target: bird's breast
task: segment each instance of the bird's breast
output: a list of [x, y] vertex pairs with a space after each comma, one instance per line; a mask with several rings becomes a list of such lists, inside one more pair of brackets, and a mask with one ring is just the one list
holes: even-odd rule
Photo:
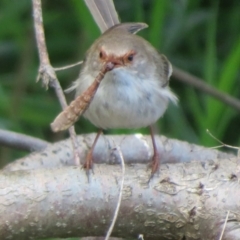
[[[107, 73], [101, 83], [88, 109], [85, 111], [84, 116], [92, 122], [96, 126], [104, 129], [111, 128], [139, 128], [151, 125], [155, 122], [162, 116], [166, 109], [168, 104], [168, 98], [161, 93], [163, 90], [158, 83], [158, 82], [153, 79], [147, 79], [133, 71], [130, 74], [129, 72], [119, 68]], [[81, 87], [87, 89], [87, 85]], [[81, 88], [81, 92], [85, 90]]]

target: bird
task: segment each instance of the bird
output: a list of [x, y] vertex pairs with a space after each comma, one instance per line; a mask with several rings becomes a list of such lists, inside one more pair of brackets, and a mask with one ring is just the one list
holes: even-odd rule
[[[76, 100], [72, 102], [64, 114], [60, 114], [51, 125], [54, 132], [64, 130], [72, 125], [78, 119], [81, 114], [99, 129], [93, 144], [87, 156], [84, 166], [87, 169], [91, 169], [93, 165], [93, 151], [99, 137], [103, 130], [108, 129], [136, 129], [149, 126], [150, 130], [153, 147], [152, 167], [151, 176], [158, 170], [160, 159], [156, 145], [152, 126], [165, 112], [170, 102], [177, 103], [178, 99], [169, 87], [169, 82], [172, 71], [172, 67], [166, 56], [159, 53], [147, 40], [135, 34], [148, 26], [144, 23], [120, 23], [112, 0], [84, 0], [99, 27], [102, 33], [100, 37], [96, 39], [87, 52], [85, 59], [78, 78], [67, 91], [75, 91]], [[89, 92], [94, 86], [94, 90], [89, 98]]]

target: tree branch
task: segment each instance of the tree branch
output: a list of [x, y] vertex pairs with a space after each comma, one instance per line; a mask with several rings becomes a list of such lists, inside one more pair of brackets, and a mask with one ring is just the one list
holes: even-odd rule
[[[238, 158], [230, 159], [217, 159], [205, 162], [197, 161], [175, 164], [161, 164], [160, 173], [155, 175], [148, 186], [147, 184], [150, 173], [143, 164], [126, 165], [126, 175], [122, 201], [117, 221], [112, 235], [117, 237], [130, 238], [136, 238], [139, 234], [143, 234], [145, 239], [186, 239], [219, 239], [225, 222], [227, 211], [229, 214], [223, 237], [226, 240], [235, 240], [240, 236], [239, 221], [239, 208], [240, 196]], [[0, 174], [0, 210], [1, 214], [0, 223], [0, 233], [1, 239], [25, 239], [55, 237], [103, 236], [111, 222], [119, 192], [119, 183], [121, 179], [121, 167], [117, 165], [95, 164], [94, 173], [88, 181], [84, 171], [76, 167], [68, 167], [27, 171], [4, 172]], [[47, 160], [51, 161], [50, 155]]]
[[42, 150], [47, 147], [49, 143], [48, 142], [37, 138], [14, 132], [0, 129], [0, 145], [4, 145], [4, 146], [13, 148], [21, 150], [32, 151], [38, 151]]
[[[67, 107], [67, 103], [64, 94], [60, 85], [53, 67], [51, 66], [47, 50], [45, 39], [43, 24], [42, 13], [41, 0], [32, 0], [33, 8], [34, 25], [35, 29], [36, 38], [38, 49], [40, 61], [40, 64], [38, 80], [41, 78], [45, 87], [48, 88], [48, 84], [53, 87], [61, 105], [63, 109]], [[78, 144], [75, 131], [74, 126], [73, 126], [69, 128], [69, 132], [72, 140], [73, 147], [75, 158], [75, 165], [79, 165], [80, 160], [79, 157]]]
[[[126, 164], [142, 163], [146, 164], [151, 162], [153, 152], [152, 149], [152, 145], [150, 136], [137, 134], [133, 135], [100, 136], [93, 153], [93, 157], [94, 163], [120, 164], [121, 160], [119, 154], [114, 147], [119, 146], [123, 155], [124, 160]], [[163, 136], [157, 136], [155, 138], [160, 158], [161, 164], [166, 163], [179, 163], [188, 162], [193, 159], [197, 159], [200, 161], [207, 161], [210, 159], [222, 159], [237, 156], [232, 154], [228, 154], [217, 150], [203, 147], [174, 139], [169, 139]], [[50, 145], [39, 153], [33, 153], [23, 158], [16, 160], [5, 167], [5, 171], [28, 170], [42, 168], [56, 168], [74, 165], [74, 157], [71, 146], [71, 142], [68, 138], [68, 140], [61, 141]], [[95, 137], [95, 134], [89, 134], [85, 135], [82, 135], [78, 137], [79, 146], [81, 150], [80, 160], [84, 161]]]
[[174, 67], [173, 70], [173, 76], [175, 79], [188, 84], [214, 97], [224, 103], [230, 106], [238, 111], [240, 111], [240, 101], [237, 99], [225, 93], [218, 90], [204, 82], [204, 80], [197, 77], [176, 67]]

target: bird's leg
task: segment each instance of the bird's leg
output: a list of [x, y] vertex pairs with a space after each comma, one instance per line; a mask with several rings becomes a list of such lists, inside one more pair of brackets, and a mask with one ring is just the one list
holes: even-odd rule
[[149, 178], [151, 179], [158, 169], [159, 168], [160, 160], [159, 153], [158, 153], [156, 144], [154, 135], [152, 126], [150, 126], [150, 132], [152, 141], [153, 149], [152, 165], [151, 177]]
[[92, 146], [87, 155], [86, 160], [83, 166], [86, 170], [88, 173], [89, 169], [92, 169], [93, 165], [93, 152], [99, 137], [101, 135], [102, 131], [102, 129], [99, 129], [99, 130], [95, 138]]

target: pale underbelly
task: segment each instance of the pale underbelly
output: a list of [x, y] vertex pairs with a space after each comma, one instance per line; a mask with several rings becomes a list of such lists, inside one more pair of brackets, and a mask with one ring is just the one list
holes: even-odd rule
[[144, 88], [140, 91], [136, 89], [131, 89], [129, 92], [129, 88], [124, 89], [124, 86], [120, 89], [109, 89], [106, 95], [106, 91], [103, 91], [103, 88], [99, 88], [94, 98], [89, 107], [84, 114], [85, 117], [96, 126], [103, 129], [128, 128], [139, 128], [148, 126], [156, 122], [164, 113], [167, 107], [168, 103], [168, 98], [163, 95], [162, 97], [160, 89], [155, 89], [149, 93]]

